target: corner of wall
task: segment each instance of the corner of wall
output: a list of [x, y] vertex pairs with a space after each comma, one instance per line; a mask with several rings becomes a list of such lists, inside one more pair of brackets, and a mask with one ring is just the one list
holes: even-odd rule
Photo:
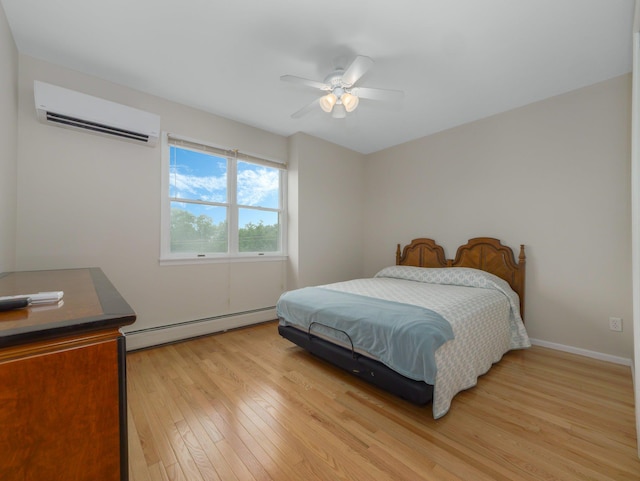
[[3, 107], [0, 112], [0, 260], [0, 272], [15, 270], [16, 258], [17, 202], [18, 136], [18, 89], [19, 55], [2, 6], [0, 3], [0, 83], [3, 87], [0, 91], [0, 103]]
[[294, 134], [287, 139], [288, 147], [287, 193], [287, 210], [288, 220], [287, 224], [288, 236], [288, 258], [286, 276], [286, 284], [285, 289], [290, 290], [299, 286], [299, 238], [298, 234], [299, 228], [298, 202], [299, 198], [298, 179], [298, 169], [299, 165], [298, 152], [298, 140], [299, 134]]

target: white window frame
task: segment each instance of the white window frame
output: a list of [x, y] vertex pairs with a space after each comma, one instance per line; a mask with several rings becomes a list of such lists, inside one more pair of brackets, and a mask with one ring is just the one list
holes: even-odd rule
[[[161, 199], [161, 228], [160, 265], [190, 264], [232, 262], [278, 261], [287, 259], [287, 178], [286, 163], [281, 161], [268, 159], [240, 152], [235, 149], [229, 149], [163, 131], [161, 139], [162, 158], [161, 180], [162, 184]], [[227, 185], [228, 197], [227, 201], [228, 223], [228, 253], [172, 253], [170, 247], [171, 205], [171, 199], [169, 195], [170, 179], [170, 149], [172, 145], [182, 146], [228, 158]], [[278, 168], [280, 173], [280, 207], [279, 211], [280, 225], [280, 252], [239, 252], [238, 239], [238, 217], [239, 207], [257, 208], [253, 206], [238, 205], [236, 197], [237, 191], [237, 161], [243, 161]]]

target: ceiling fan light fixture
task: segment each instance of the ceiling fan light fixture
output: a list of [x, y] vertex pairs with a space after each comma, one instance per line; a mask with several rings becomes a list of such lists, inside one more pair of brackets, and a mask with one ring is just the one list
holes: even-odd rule
[[319, 103], [320, 106], [323, 111], [328, 113], [332, 111], [333, 108], [337, 101], [337, 99], [336, 95], [332, 92], [320, 98]]
[[346, 112], [351, 112], [355, 110], [359, 103], [359, 97], [347, 92], [342, 95], [340, 99], [345, 108]]
[[340, 104], [335, 105], [334, 109], [333, 110], [332, 117], [337, 119], [341, 119], [346, 117], [346, 110], [344, 105], [340, 103]]
[[295, 83], [320, 90], [322, 94], [307, 105], [292, 114], [292, 118], [297, 119], [316, 109], [319, 105], [324, 112], [331, 113], [333, 118], [344, 118], [358, 107], [360, 98], [376, 101], [385, 101], [391, 103], [400, 103], [403, 97], [403, 91], [361, 87], [357, 84], [363, 76], [372, 66], [374, 62], [371, 58], [358, 55], [347, 68], [338, 68], [325, 77], [323, 82], [290, 75], [284, 75], [279, 78], [283, 81]]

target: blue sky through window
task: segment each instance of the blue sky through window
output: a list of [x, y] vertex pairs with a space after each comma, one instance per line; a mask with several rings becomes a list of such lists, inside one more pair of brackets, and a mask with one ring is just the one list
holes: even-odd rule
[[[211, 154], [170, 146], [170, 180], [169, 193], [172, 198], [224, 203], [228, 201], [227, 184], [227, 159]], [[279, 170], [246, 162], [240, 161], [237, 164], [237, 203], [245, 206], [275, 208], [279, 208]], [[250, 223], [257, 224], [261, 221], [266, 225], [278, 224], [278, 213], [251, 209], [241, 209], [239, 220], [240, 229]], [[173, 202], [173, 206], [183, 208], [196, 216], [207, 215], [213, 219], [215, 225], [225, 220], [226, 208], [195, 204]]]

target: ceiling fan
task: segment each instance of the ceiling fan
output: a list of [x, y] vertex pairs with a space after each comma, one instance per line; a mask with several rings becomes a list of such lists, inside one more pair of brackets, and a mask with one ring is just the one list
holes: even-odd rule
[[324, 112], [331, 113], [333, 118], [345, 118], [347, 113], [355, 110], [359, 103], [359, 99], [379, 100], [393, 102], [400, 102], [404, 95], [403, 91], [361, 87], [355, 87], [356, 82], [372, 67], [374, 62], [369, 56], [357, 56], [346, 69], [337, 68], [326, 77], [323, 82], [308, 79], [291, 75], [282, 75], [280, 80], [319, 89], [326, 93], [290, 116], [294, 118], [299, 118], [311, 111], [318, 104]]

